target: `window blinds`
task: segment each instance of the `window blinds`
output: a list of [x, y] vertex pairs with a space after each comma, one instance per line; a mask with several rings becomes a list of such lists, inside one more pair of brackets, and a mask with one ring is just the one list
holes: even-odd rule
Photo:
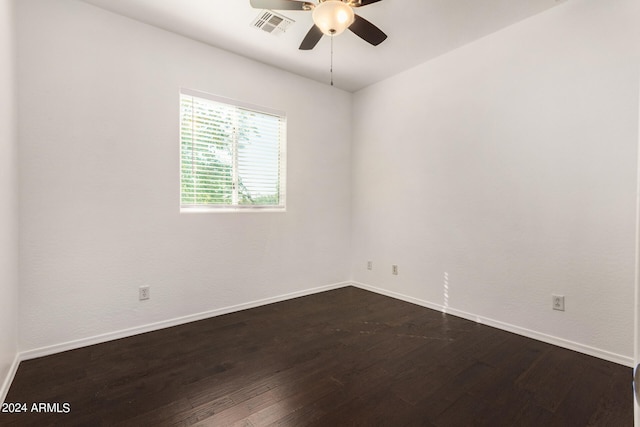
[[224, 208], [272, 208], [285, 209], [285, 183], [284, 158], [286, 139], [286, 117], [283, 113], [249, 105], [210, 95], [182, 89], [180, 97], [181, 202], [181, 209]]

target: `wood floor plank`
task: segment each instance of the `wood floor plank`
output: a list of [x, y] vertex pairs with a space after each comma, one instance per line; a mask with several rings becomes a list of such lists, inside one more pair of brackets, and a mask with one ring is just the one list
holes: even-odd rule
[[527, 390], [531, 391], [538, 405], [552, 412], [556, 410], [565, 399], [577, 380], [583, 375], [586, 368], [585, 364], [581, 362], [582, 357], [568, 352], [552, 351], [548, 351], [533, 364], [531, 368], [518, 378], [517, 384]]
[[352, 287], [347, 287], [70, 351], [21, 363], [6, 402], [68, 402], [71, 413], [0, 413], [0, 426], [147, 426], [167, 426], [220, 425], [257, 427], [268, 426], [555, 426], [633, 426], [631, 369], [473, 322]]

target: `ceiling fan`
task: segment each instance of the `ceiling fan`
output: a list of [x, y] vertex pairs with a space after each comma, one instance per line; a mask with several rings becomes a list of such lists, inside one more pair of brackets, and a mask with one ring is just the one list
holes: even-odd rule
[[375, 3], [382, 0], [317, 0], [318, 4], [307, 1], [287, 0], [249, 0], [253, 8], [277, 10], [311, 11], [314, 23], [300, 45], [299, 50], [310, 50], [315, 47], [324, 34], [334, 36], [348, 29], [358, 36], [376, 47], [386, 39], [387, 35], [376, 26], [365, 19], [355, 14], [353, 9]]

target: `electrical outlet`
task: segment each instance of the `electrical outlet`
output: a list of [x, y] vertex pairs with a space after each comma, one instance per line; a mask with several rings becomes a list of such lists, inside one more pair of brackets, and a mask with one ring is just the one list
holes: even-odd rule
[[398, 266], [396, 265], [392, 265], [392, 274], [394, 275], [398, 275]]
[[555, 310], [561, 311], [565, 311], [565, 305], [564, 296], [558, 295], [552, 295], [552, 308]]
[[368, 270], [372, 270], [373, 265], [372, 262], [373, 261], [368, 261], [367, 264], [367, 268]]
[[150, 287], [148, 286], [140, 286], [139, 289], [139, 300], [146, 300], [150, 299]]

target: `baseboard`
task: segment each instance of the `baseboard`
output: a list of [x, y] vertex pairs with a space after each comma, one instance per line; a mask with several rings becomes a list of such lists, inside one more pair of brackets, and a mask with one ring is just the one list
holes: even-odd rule
[[18, 353], [0, 390], [0, 397], [4, 400], [17, 370], [20, 361], [32, 359], [105, 342], [179, 325], [278, 302], [344, 287], [352, 286], [435, 310], [531, 338], [630, 367], [635, 366], [632, 358], [524, 328], [514, 325], [448, 307], [399, 293], [357, 282], [342, 282], [303, 290], [222, 308], [171, 319], [67, 342], [25, 351]]
[[633, 358], [589, 346], [532, 330], [507, 323], [455, 309], [395, 292], [361, 283], [357, 282], [351, 282], [352, 286], [397, 299], [432, 309], [496, 328], [551, 344], [609, 361], [630, 367], [635, 367]]
[[6, 377], [4, 379], [0, 388], [0, 404], [4, 403], [9, 390], [11, 384], [16, 374], [20, 361], [21, 361], [20, 354], [16, 354], [8, 372]]
[[50, 355], [79, 348], [128, 337], [144, 333], [188, 323], [265, 305], [278, 302], [340, 288], [350, 286], [352, 282], [341, 282], [333, 284], [303, 290], [231, 306], [176, 318], [103, 334], [62, 343], [30, 350], [23, 351], [19, 353], [19, 360], [27, 360]]

